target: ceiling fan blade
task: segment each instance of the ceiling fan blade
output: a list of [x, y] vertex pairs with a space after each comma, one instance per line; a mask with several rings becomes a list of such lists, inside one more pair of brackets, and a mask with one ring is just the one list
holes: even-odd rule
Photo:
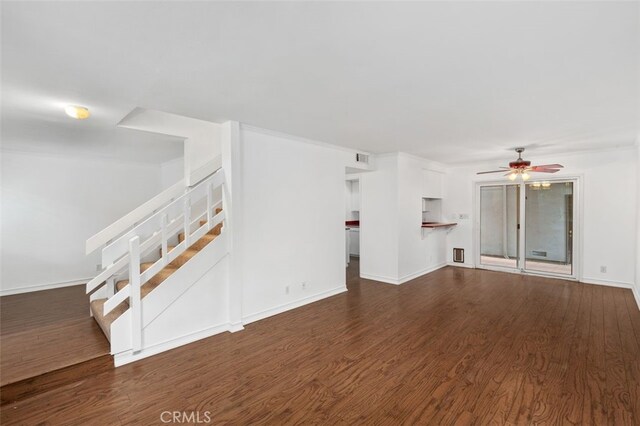
[[530, 169], [531, 172], [548, 173], [555, 173], [559, 171], [559, 169], [543, 168], [537, 166]]
[[489, 171], [479, 172], [476, 174], [487, 174], [494, 173], [503, 172], [506, 170], [495, 170], [493, 171]]
[[552, 168], [550, 169], [559, 168], [564, 168], [562, 165], [558, 164], [547, 164], [543, 165], [536, 165], [531, 167], [535, 168], [537, 167], [542, 168]]

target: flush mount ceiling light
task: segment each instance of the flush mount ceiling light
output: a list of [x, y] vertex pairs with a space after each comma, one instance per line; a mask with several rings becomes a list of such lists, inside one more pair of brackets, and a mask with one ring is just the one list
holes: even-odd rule
[[70, 105], [69, 105], [65, 107], [65, 113], [69, 116], [76, 119], [81, 120], [82, 120], [86, 119], [90, 117], [90, 113], [88, 109], [88, 108], [80, 106]]

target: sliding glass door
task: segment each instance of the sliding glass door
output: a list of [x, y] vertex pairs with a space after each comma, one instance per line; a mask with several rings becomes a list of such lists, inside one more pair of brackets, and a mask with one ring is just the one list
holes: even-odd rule
[[537, 181], [533, 180], [525, 183], [502, 183], [478, 184], [477, 198], [478, 202], [477, 210], [479, 217], [477, 236], [478, 257], [476, 261], [479, 266], [492, 269], [528, 272], [547, 275], [575, 277], [574, 259], [575, 193], [576, 182], [572, 180]]
[[567, 275], [573, 275], [573, 207], [574, 185], [572, 181], [554, 182], [545, 181], [545, 182], [526, 183], [525, 236], [525, 256], [524, 269], [528, 271]]
[[518, 257], [519, 235], [520, 195], [520, 186], [513, 185], [497, 185], [481, 186], [480, 191], [480, 264], [488, 266], [513, 269], [518, 268], [519, 256]]

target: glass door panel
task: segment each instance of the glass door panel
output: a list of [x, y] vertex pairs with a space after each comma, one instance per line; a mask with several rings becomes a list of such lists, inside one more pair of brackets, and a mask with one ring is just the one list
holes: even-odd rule
[[534, 182], [526, 184], [525, 231], [525, 259], [524, 266], [525, 270], [554, 274], [573, 275], [573, 249], [574, 187], [573, 182]]
[[480, 261], [482, 265], [516, 269], [518, 267], [520, 199], [520, 185], [492, 185], [480, 187]]

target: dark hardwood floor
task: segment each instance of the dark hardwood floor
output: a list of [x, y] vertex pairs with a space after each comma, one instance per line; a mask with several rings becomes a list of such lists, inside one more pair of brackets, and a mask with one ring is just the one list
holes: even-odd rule
[[109, 354], [109, 344], [99, 327], [89, 315], [89, 302], [83, 285], [64, 288], [0, 297], [0, 386], [24, 380]]
[[358, 261], [353, 261], [348, 272], [348, 292], [248, 325], [244, 331], [233, 334], [226, 333], [113, 370], [99, 371], [94, 375], [2, 407], [1, 424], [161, 424], [162, 411], [180, 411], [217, 424], [489, 424], [640, 424], [640, 313], [629, 290], [495, 272], [447, 267], [397, 287], [357, 278]]

